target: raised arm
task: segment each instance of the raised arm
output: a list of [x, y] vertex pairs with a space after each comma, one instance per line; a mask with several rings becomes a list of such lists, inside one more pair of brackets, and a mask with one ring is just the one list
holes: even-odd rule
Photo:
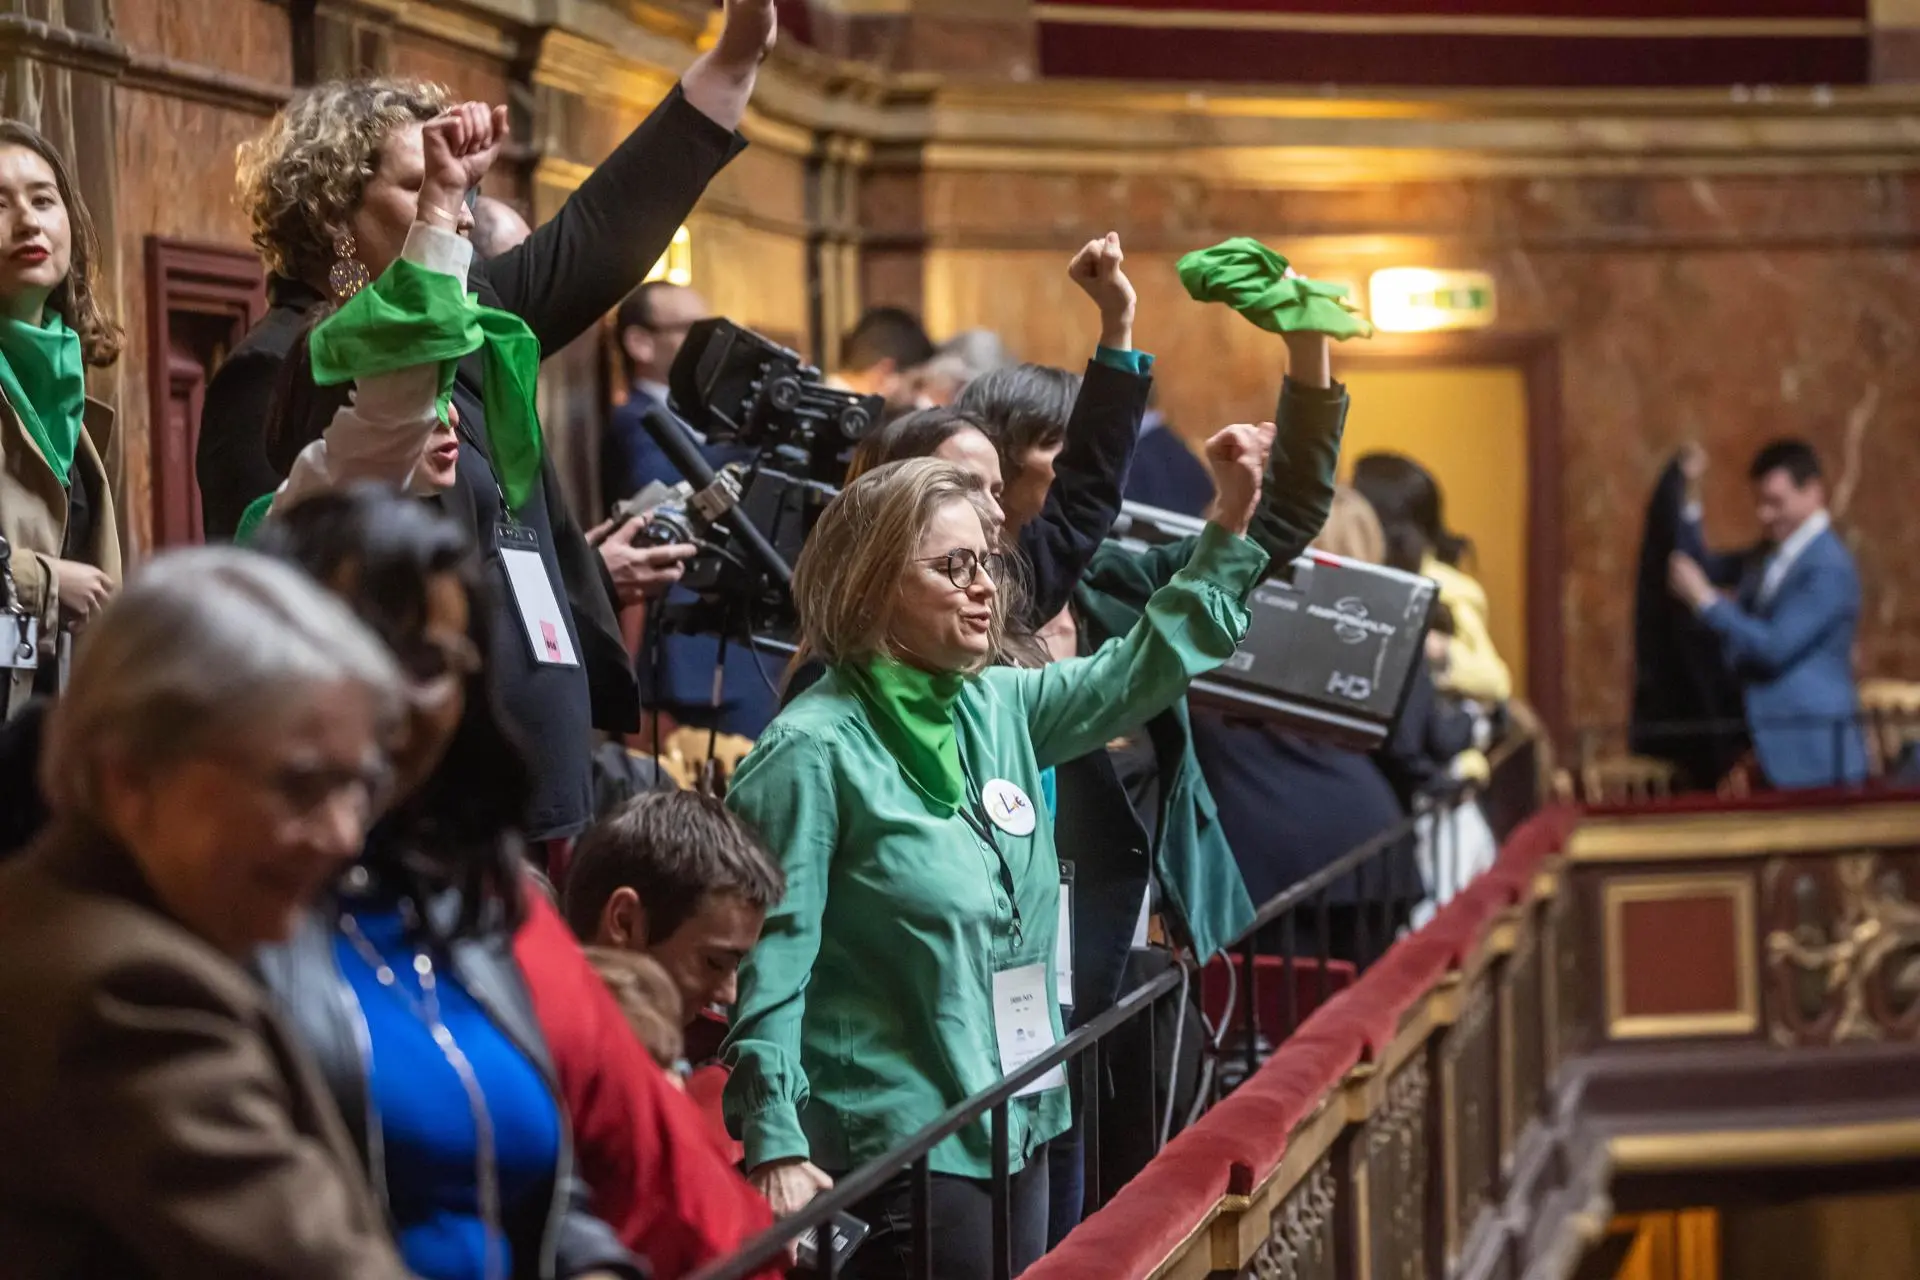
[[538, 339], [545, 358], [583, 334], [636, 287], [664, 253], [711, 180], [745, 144], [737, 134], [762, 56], [774, 37], [774, 0], [727, 0], [725, 26], [717, 44], [693, 64], [666, 98], [584, 181], [556, 213], [519, 246], [480, 265], [475, 273], [496, 291], [499, 306], [524, 318]]
[[1083, 755], [1176, 702], [1193, 678], [1226, 662], [1238, 645], [1250, 620], [1244, 602], [1268, 566], [1267, 554], [1245, 536], [1259, 492], [1261, 471], [1271, 439], [1260, 427], [1236, 426], [1219, 433], [1207, 445], [1222, 493], [1217, 516], [1195, 542], [1191, 560], [1148, 600], [1142, 617], [1127, 634], [1109, 641], [1090, 657], [1051, 664], [1038, 670], [992, 669], [985, 677], [1013, 688], [1026, 710], [1036, 758], [1042, 768]]
[[[274, 497], [272, 508], [276, 513], [314, 494], [368, 480], [411, 491], [428, 437], [439, 420], [440, 363], [436, 361], [358, 380], [351, 402], [337, 411], [319, 438], [302, 449]], [[470, 242], [456, 234], [416, 221], [402, 251], [401, 260], [447, 278], [456, 290], [463, 289], [471, 253]]]
[[1067, 425], [1066, 442], [1054, 465], [1054, 479], [1040, 513], [1020, 532], [1019, 544], [1032, 570], [1032, 617], [1040, 622], [1055, 616], [1063, 607], [1117, 518], [1151, 389], [1152, 356], [1132, 348], [1136, 294], [1122, 267], [1125, 258], [1117, 234], [1085, 245], [1069, 267], [1069, 276], [1095, 303], [1100, 317], [1100, 340], [1094, 359], [1089, 363]]
[[1860, 605], [1859, 581], [1850, 568], [1831, 568], [1820, 571], [1802, 563], [1791, 576], [1796, 579], [1794, 594], [1765, 618], [1750, 614], [1723, 597], [1694, 601], [1706, 626], [1720, 636], [1727, 659], [1736, 670], [1762, 679], [1772, 679], [1805, 657], [1837, 629], [1858, 616]]
[[1250, 535], [1267, 552], [1275, 566], [1283, 566], [1304, 552], [1325, 524], [1332, 503], [1336, 470], [1349, 401], [1345, 388], [1331, 377], [1331, 341], [1325, 333], [1301, 331], [1284, 334], [1289, 353], [1289, 371], [1284, 381], [1277, 411], [1275, 437]]
[[[313, 494], [368, 480], [411, 489], [428, 436], [439, 421], [438, 404], [447, 352], [460, 345], [470, 312], [464, 287], [473, 252], [470, 242], [453, 230], [463, 192], [483, 175], [506, 132], [505, 112], [468, 102], [426, 125], [421, 134], [426, 169], [415, 220], [398, 262], [315, 330], [309, 341], [343, 352], [351, 365], [366, 362], [382, 371], [357, 378], [353, 398], [297, 457], [271, 505], [277, 511]], [[394, 366], [407, 352], [418, 352], [419, 363]]]
[[1748, 559], [1744, 553], [1716, 552], [1708, 546], [1703, 525], [1699, 489], [1708, 466], [1708, 455], [1698, 443], [1688, 443], [1681, 451], [1676, 460], [1684, 481], [1684, 490], [1675, 525], [1675, 550], [1698, 563], [1711, 583], [1729, 588], [1737, 587]]
[[733, 1021], [721, 1056], [730, 1073], [722, 1101], [728, 1127], [743, 1143], [748, 1174], [780, 1215], [796, 1211], [825, 1180], [808, 1162], [810, 1147], [799, 1118], [811, 1090], [801, 1061], [801, 1030], [811, 973], [818, 956], [832, 859], [839, 838], [836, 791], [829, 759], [818, 740], [776, 724], [742, 762], [731, 783], [726, 801], [777, 853], [787, 881], [785, 897], [769, 912], [759, 940], [741, 966]]

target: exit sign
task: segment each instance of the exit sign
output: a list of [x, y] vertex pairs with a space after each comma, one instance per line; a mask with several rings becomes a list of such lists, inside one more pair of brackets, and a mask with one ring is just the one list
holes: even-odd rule
[[1423, 268], [1391, 268], [1374, 272], [1369, 281], [1370, 319], [1383, 332], [1422, 332], [1490, 327], [1496, 319], [1495, 283], [1489, 273], [1474, 271], [1446, 271]]

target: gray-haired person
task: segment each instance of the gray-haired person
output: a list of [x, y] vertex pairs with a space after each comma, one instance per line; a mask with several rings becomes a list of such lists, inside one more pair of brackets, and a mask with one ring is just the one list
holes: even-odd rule
[[82, 1275], [398, 1279], [404, 1275], [345, 1129], [304, 1051], [285, 1033], [243, 959], [255, 946], [284, 936], [305, 903], [358, 854], [386, 787], [385, 744], [402, 711], [403, 679], [386, 647], [337, 600], [297, 570], [240, 550], [179, 551], [156, 559], [87, 631], [66, 693], [50, 713], [40, 776], [54, 817], [32, 848], [0, 873], [0, 1149], [23, 1157], [0, 1161], [0, 1253], [12, 1278]]

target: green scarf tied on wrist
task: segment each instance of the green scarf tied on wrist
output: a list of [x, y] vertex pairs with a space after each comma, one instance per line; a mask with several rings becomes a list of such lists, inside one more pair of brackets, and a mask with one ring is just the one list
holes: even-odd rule
[[952, 710], [968, 678], [964, 673], [932, 673], [878, 656], [865, 662], [842, 664], [833, 668], [838, 679], [863, 705], [881, 741], [898, 762], [911, 783], [926, 796], [945, 817], [956, 813], [966, 796]]
[[0, 317], [0, 387], [26, 433], [40, 451], [62, 485], [68, 484], [83, 425], [85, 398], [84, 365], [79, 338], [58, 313], [48, 309], [42, 326]]
[[535, 388], [540, 355], [538, 342], [524, 321], [510, 313], [480, 305], [461, 279], [399, 258], [376, 279], [313, 329], [310, 348], [314, 379], [319, 385], [335, 385], [431, 363], [440, 363], [439, 410], [444, 421], [459, 359], [485, 348], [483, 399], [490, 459], [510, 511], [523, 508], [540, 479], [543, 445], [536, 409]]
[[1225, 303], [1259, 327], [1275, 333], [1322, 332], [1337, 340], [1373, 336], [1373, 327], [1347, 298], [1348, 287], [1286, 276], [1288, 260], [1251, 237], [1236, 237], [1214, 247], [1188, 253], [1176, 265], [1181, 283], [1196, 301]]

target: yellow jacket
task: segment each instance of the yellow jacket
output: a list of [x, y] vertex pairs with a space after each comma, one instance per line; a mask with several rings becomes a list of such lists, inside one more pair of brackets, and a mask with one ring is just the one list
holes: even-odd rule
[[1472, 576], [1428, 556], [1420, 571], [1439, 585], [1439, 600], [1452, 612], [1454, 627], [1446, 669], [1436, 673], [1435, 684], [1441, 691], [1481, 702], [1505, 702], [1512, 694], [1511, 673], [1494, 646], [1488, 625], [1488, 603], [1484, 589]]

